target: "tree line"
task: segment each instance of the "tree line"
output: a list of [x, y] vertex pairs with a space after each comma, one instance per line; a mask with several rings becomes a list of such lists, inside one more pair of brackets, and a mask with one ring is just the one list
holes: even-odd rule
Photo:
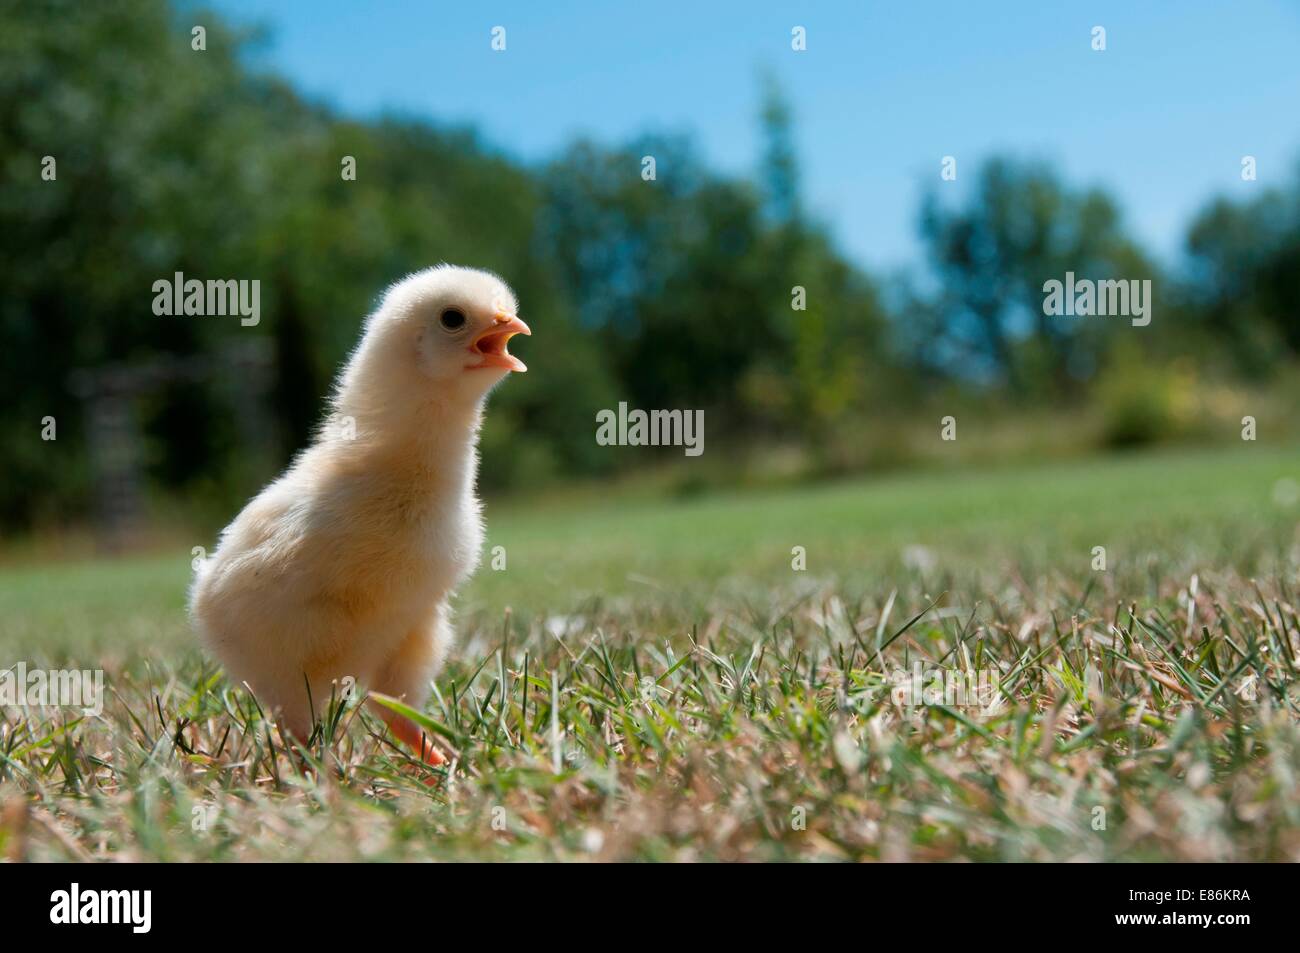
[[[941, 392], [994, 396], [1010, 405], [1071, 406], [1129, 386], [1140, 418], [1117, 425], [1116, 443], [1158, 436], [1160, 424], [1142, 420], [1150, 384], [1176, 361], [1191, 360], [1200, 373], [1260, 380], [1293, 363], [1300, 350], [1300, 176], [1249, 201], [1213, 199], [1195, 219], [1176, 269], [1165, 273], [1132, 236], [1115, 201], [1101, 189], [1073, 187], [1043, 163], [998, 157], [983, 164], [961, 202], [947, 201], [938, 178], [917, 212], [927, 260], [910, 275], [881, 278], [848, 259], [802, 203], [790, 107], [769, 83], [762, 112], [763, 152], [753, 177], [724, 176], [708, 168], [689, 137], [648, 135], [612, 149], [580, 140], [540, 165], [510, 161], [468, 129], [397, 116], [359, 122], [311, 102], [280, 78], [251, 69], [243, 51], [256, 37], [206, 15], [206, 50], [193, 51], [189, 26], [165, 0], [88, 4], [67, 0], [0, 0], [0, 323], [5, 341], [0, 353], [0, 524], [14, 530], [81, 518], [92, 496], [83, 407], [68, 382], [75, 370], [213, 352], [248, 335], [262, 336], [272, 360], [268, 406], [277, 430], [266, 473], [308, 440], [332, 377], [386, 283], [441, 260], [492, 268], [514, 286], [537, 333], [522, 347], [531, 369], [497, 394], [483, 441], [482, 481], [489, 490], [579, 475], [601, 477], [645, 459], [600, 446], [594, 437], [597, 412], [619, 406], [705, 409], [712, 447], [767, 444], [801, 446], [816, 470], [858, 465], [852, 436]], [[230, 396], [241, 384], [233, 368], [229, 380], [166, 383], [137, 402], [149, 482], [158, 491], [226, 505], [249, 491], [248, 450]], [[1149, 327], [1044, 314], [1044, 284], [1070, 273], [1084, 280], [1153, 281], [1158, 311]], [[259, 282], [261, 321], [154, 314], [154, 284], [176, 275]], [[57, 441], [40, 439], [46, 418], [58, 421]], [[642, 176], [644, 156], [655, 157], [655, 178]]]

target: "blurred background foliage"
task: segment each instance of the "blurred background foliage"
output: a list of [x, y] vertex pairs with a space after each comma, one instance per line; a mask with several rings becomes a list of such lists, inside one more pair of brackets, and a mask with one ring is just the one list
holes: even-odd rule
[[[986, 162], [964, 202], [943, 201], [938, 182], [917, 213], [929, 260], [916, 274], [873, 276], [839, 253], [826, 228], [803, 211], [789, 109], [770, 79], [760, 116], [765, 145], [751, 180], [710, 171], [688, 137], [648, 136], [615, 149], [579, 140], [542, 167], [516, 164], [466, 130], [393, 115], [362, 123], [310, 103], [277, 77], [251, 71], [240, 52], [258, 39], [206, 14], [207, 53], [191, 53], [189, 27], [164, 0], [82, 3], [71, 0], [0, 0], [0, 447], [0, 524], [8, 533], [74, 526], [87, 520], [94, 499], [81, 403], [68, 386], [73, 369], [208, 353], [251, 334], [265, 338], [272, 354], [270, 413], [277, 429], [270, 447], [254, 455], [235, 426], [237, 378], [167, 386], [140, 404], [151, 505], [215, 525], [310, 438], [333, 375], [385, 285], [440, 260], [494, 269], [514, 285], [535, 335], [519, 349], [532, 369], [496, 393], [483, 440], [482, 484], [489, 493], [619, 476], [648, 457], [595, 445], [595, 412], [624, 400], [632, 407], [706, 409], [708, 454], [686, 467], [678, 449], [657, 456], [679, 491], [712, 481], [795, 479], [925, 462], [936, 453], [940, 415], [978, 419], [987, 438], [962, 447], [972, 457], [1069, 454], [1169, 440], [1239, 440], [1240, 415], [1267, 406], [1294, 423], [1300, 334], [1300, 180], [1243, 204], [1214, 198], [1188, 229], [1185, 258], [1163, 271], [1127, 233], [1121, 208], [1100, 189], [1071, 186], [1048, 165], [1005, 157]], [[1042, 283], [1069, 270], [1081, 278], [1153, 279], [1156, 317], [1140, 330], [1124, 319], [1044, 317]], [[180, 270], [189, 277], [260, 279], [263, 321], [251, 329], [228, 317], [155, 317], [151, 284]], [[44, 417], [57, 419], [58, 441], [39, 439]], [[41, 180], [42, 157], [57, 158], [57, 180]], [[341, 178], [342, 157], [356, 157], [356, 181]], [[807, 310], [791, 309], [793, 287], [806, 288]], [[656, 158], [656, 180], [641, 178], [645, 155]]]

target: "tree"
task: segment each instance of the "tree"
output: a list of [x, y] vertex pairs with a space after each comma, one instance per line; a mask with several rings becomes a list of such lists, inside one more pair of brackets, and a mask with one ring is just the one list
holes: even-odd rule
[[985, 163], [979, 171], [972, 196], [963, 208], [942, 204], [933, 190], [925, 197], [920, 224], [937, 290], [928, 311], [932, 318], [923, 335], [912, 337], [928, 364], [936, 355], [965, 378], [1005, 381], [1013, 393], [1069, 393], [1081, 374], [1096, 366], [1109, 328], [1104, 321], [1044, 315], [1044, 283], [1073, 272], [1078, 279], [1141, 279], [1151, 277], [1152, 268], [1134, 243], [1125, 236], [1117, 206], [1102, 192], [1094, 190], [1068, 190], [1046, 166], [998, 158]]
[[1234, 356], [1247, 372], [1258, 372], [1274, 365], [1279, 355], [1300, 356], [1300, 169], [1290, 189], [1272, 189], [1250, 202], [1233, 203], [1221, 198], [1210, 203], [1195, 219], [1186, 238], [1190, 257], [1189, 308], [1195, 321]]

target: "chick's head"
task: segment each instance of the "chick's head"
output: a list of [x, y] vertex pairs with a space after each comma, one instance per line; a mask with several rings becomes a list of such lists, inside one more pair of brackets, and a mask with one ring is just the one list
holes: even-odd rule
[[526, 371], [526, 365], [507, 350], [508, 341], [517, 334], [531, 335], [529, 327], [517, 315], [517, 301], [511, 289], [496, 275], [476, 269], [443, 265], [414, 274], [390, 289], [376, 318], [382, 326], [370, 329], [382, 335], [389, 346], [408, 356], [419, 376], [430, 384], [467, 400], [477, 400], [509, 373]]

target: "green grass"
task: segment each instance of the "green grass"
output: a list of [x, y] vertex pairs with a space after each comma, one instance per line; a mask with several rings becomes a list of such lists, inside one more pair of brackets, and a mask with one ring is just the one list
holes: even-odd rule
[[[1297, 516], [1284, 481], [1300, 481], [1300, 454], [1249, 445], [1238, 450], [1103, 458], [1048, 466], [930, 472], [863, 481], [672, 501], [600, 490], [547, 501], [488, 503], [489, 546], [505, 547], [504, 572], [485, 564], [458, 601], [461, 646], [421, 711], [455, 763], [436, 783], [355, 704], [334, 707], [312, 743], [292, 752], [262, 724], [255, 704], [198, 653], [182, 612], [193, 543], [147, 558], [0, 569], [0, 665], [103, 667], [110, 696], [102, 719], [77, 720], [67, 710], [6, 708], [0, 751], [0, 848], [13, 857], [160, 859], [534, 858], [759, 859], [1300, 859], [1300, 735], [1295, 668], [1300, 641]], [[896, 705], [889, 676], [916, 665], [997, 675], [993, 705]], [[1095, 546], [1106, 547], [1106, 572], [1093, 570]], [[806, 571], [791, 568], [794, 546], [806, 551]]]

